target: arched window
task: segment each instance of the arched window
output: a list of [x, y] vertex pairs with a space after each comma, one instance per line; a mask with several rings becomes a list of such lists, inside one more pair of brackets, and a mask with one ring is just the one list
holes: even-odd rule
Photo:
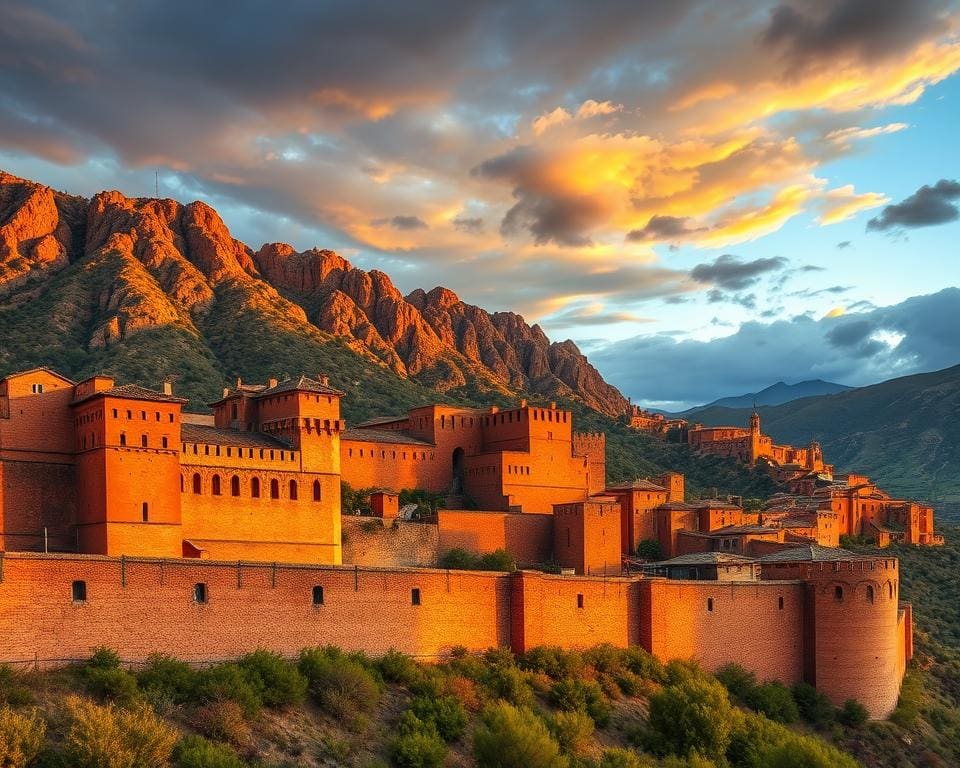
[[259, 478], [255, 477], [251, 481], [251, 496], [254, 498], [260, 498], [260, 482]]
[[192, 480], [192, 489], [194, 494], [201, 494], [201, 477], [199, 473], [194, 473]]
[[835, 586], [834, 592], [834, 596], [836, 600], [843, 600], [843, 587], [838, 585], [839, 586]]
[[212, 478], [212, 494], [217, 496], [221, 495], [221, 481], [220, 476], [215, 474]]
[[866, 598], [869, 603], [873, 603], [875, 595], [874, 594], [874, 590], [873, 586], [868, 585], [866, 588]]
[[296, 480], [291, 479], [289, 482], [289, 498], [292, 500], [298, 500], [298, 489]]
[[279, 490], [279, 483], [277, 479], [272, 479], [270, 483], [270, 495], [272, 499], [277, 499], [280, 497]]
[[122, 446], [126, 446], [126, 437], [125, 433], [121, 432], [120, 435], [120, 445]]
[[318, 503], [321, 499], [321, 485], [318, 479], [313, 482], [313, 500]]
[[238, 476], [234, 475], [231, 479], [231, 495], [235, 497], [240, 495], [240, 480]]

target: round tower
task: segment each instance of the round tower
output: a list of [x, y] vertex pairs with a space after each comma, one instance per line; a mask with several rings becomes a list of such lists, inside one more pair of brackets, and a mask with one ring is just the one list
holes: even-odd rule
[[905, 665], [904, 629], [899, 624], [898, 570], [897, 559], [879, 557], [840, 561], [812, 562], [804, 565], [804, 579], [807, 583], [807, 603], [805, 637], [805, 678], [839, 707], [848, 699], [856, 699], [866, 707], [872, 718], [885, 718], [896, 706]]

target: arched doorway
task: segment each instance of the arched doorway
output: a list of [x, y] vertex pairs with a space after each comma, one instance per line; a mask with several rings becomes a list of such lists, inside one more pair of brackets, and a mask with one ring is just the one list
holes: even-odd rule
[[453, 479], [451, 491], [452, 495], [462, 495], [464, 491], [464, 450], [459, 447], [454, 450], [452, 457], [452, 475]]

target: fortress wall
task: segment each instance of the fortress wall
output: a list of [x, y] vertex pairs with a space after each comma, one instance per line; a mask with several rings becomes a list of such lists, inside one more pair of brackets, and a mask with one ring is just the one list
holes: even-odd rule
[[44, 546], [43, 527], [48, 529], [48, 545], [51, 550], [69, 550], [75, 548], [76, 542], [72, 524], [77, 511], [76, 469], [73, 464], [6, 461], [0, 461], [0, 532], [0, 549], [42, 551]]
[[553, 549], [553, 514], [524, 514], [484, 511], [442, 510], [438, 513], [439, 549], [441, 553], [454, 548], [462, 548], [478, 554], [489, 553], [501, 548], [507, 550], [520, 565], [550, 561]]
[[[760, 680], [777, 679], [789, 685], [803, 677], [803, 630], [804, 584], [797, 582], [725, 583], [652, 579], [639, 582], [641, 592], [640, 643], [663, 661], [678, 658], [695, 658], [707, 669], [713, 671], [727, 663], [734, 662], [754, 672]], [[712, 611], [707, 601], [712, 599]]]
[[439, 493], [447, 491], [450, 487], [452, 475], [452, 464], [431, 446], [405, 443], [387, 443], [341, 439], [341, 462], [342, 480], [350, 484], [354, 489], [376, 487], [397, 491], [420, 488]]
[[[329, 644], [379, 654], [392, 647], [415, 656], [438, 656], [458, 645], [477, 650], [510, 643], [510, 577], [505, 574], [413, 570], [322, 567], [177, 561], [116, 560], [92, 556], [7, 555], [3, 557], [3, 580], [0, 584], [0, 620], [6, 628], [0, 641], [0, 659], [9, 661], [84, 658], [99, 644], [115, 648], [125, 660], [142, 660], [151, 652], [168, 653], [187, 660], [232, 659], [259, 646], [292, 655], [304, 647]], [[78, 578], [87, 581], [87, 602], [73, 603], [70, 583]], [[209, 602], [200, 605], [192, 599], [196, 583], [206, 583]], [[313, 586], [324, 587], [324, 605], [312, 605]], [[419, 588], [421, 605], [412, 605], [411, 589]]]
[[442, 548], [437, 524], [431, 524], [398, 520], [391, 522], [368, 516], [345, 515], [340, 518], [343, 532], [343, 561], [345, 565], [393, 567], [432, 567], [436, 565], [438, 555]]

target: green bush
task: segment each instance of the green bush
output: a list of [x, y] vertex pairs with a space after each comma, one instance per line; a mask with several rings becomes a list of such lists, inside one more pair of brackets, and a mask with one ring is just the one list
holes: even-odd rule
[[298, 666], [301, 673], [307, 678], [311, 695], [322, 708], [331, 714], [341, 717], [353, 717], [374, 712], [379, 702], [380, 689], [375, 679], [365, 666], [335, 649], [306, 649], [301, 652]]
[[196, 698], [202, 702], [215, 702], [227, 700], [235, 702], [248, 720], [257, 715], [263, 704], [259, 693], [242, 669], [237, 664], [221, 664], [199, 671], [196, 688]]
[[453, 742], [461, 737], [467, 725], [468, 717], [463, 704], [453, 696], [430, 697], [424, 696], [417, 696], [411, 702], [410, 710], [420, 721], [432, 724], [441, 738], [447, 742]]
[[418, 664], [407, 655], [392, 649], [377, 660], [376, 665], [382, 676], [386, 681], [409, 687], [419, 680], [422, 675], [422, 671]]
[[84, 671], [84, 679], [87, 690], [97, 698], [113, 701], [124, 704], [132, 702], [139, 694], [136, 677], [125, 670], [117, 668], [87, 667]]
[[710, 759], [723, 757], [730, 742], [736, 716], [724, 687], [715, 681], [691, 675], [651, 696], [649, 704], [649, 722], [658, 750], [683, 756], [696, 751]]
[[866, 723], [869, 718], [869, 713], [865, 706], [855, 699], [847, 699], [837, 713], [837, 719], [843, 724], [849, 727], [859, 728]]
[[646, 539], [640, 542], [637, 547], [636, 552], [636, 556], [641, 559], [652, 561], [658, 561], [663, 559], [662, 550], [658, 541]]
[[900, 694], [896, 708], [890, 717], [891, 721], [904, 728], [912, 728], [920, 713], [923, 697], [923, 681], [920, 673], [912, 669], [907, 673], [902, 682]]
[[589, 746], [594, 730], [594, 721], [583, 711], [561, 711], [552, 716], [548, 721], [547, 725], [551, 733], [556, 740], [562, 752], [573, 757], [579, 757], [585, 754]]
[[648, 768], [652, 764], [642, 759], [638, 754], [627, 749], [619, 748], [612, 748], [604, 751], [600, 759], [597, 764], [597, 768]]
[[443, 553], [438, 560], [438, 567], [447, 569], [464, 570], [477, 570], [477, 556], [463, 548], [453, 548]]
[[504, 549], [498, 549], [493, 552], [483, 554], [479, 559], [479, 569], [489, 571], [512, 572], [517, 568], [516, 563], [512, 555]]
[[27, 687], [21, 683], [22, 676], [7, 664], [0, 664], [0, 704], [6, 704], [12, 707], [19, 707], [32, 704], [34, 700], [33, 692]]
[[665, 669], [661, 661], [640, 646], [632, 646], [622, 651], [625, 666], [631, 672], [646, 680], [662, 683], [665, 679]]
[[579, 675], [584, 665], [584, 659], [580, 654], [574, 651], [569, 651], [553, 646], [539, 646], [526, 651], [518, 660], [518, 664], [522, 669], [545, 674], [555, 680], [559, 680]]
[[69, 697], [66, 706], [70, 724], [64, 746], [66, 757], [72, 768], [161, 768], [168, 764], [176, 739], [176, 732], [167, 726], [146, 706], [129, 710], [116, 708], [112, 705], [103, 706], [75, 697]]
[[399, 768], [442, 768], [447, 752], [447, 746], [441, 737], [434, 731], [427, 729], [413, 731], [399, 735], [390, 745], [390, 756], [393, 763]]
[[787, 723], [793, 723], [798, 721], [800, 717], [798, 707], [791, 691], [781, 683], [774, 681], [761, 684], [748, 694], [745, 703], [752, 708], [776, 722]]
[[735, 725], [726, 755], [730, 763], [738, 768], [821, 768], [832, 766], [839, 768], [854, 768], [859, 764], [849, 756], [814, 737], [800, 734], [759, 714], [743, 713]]
[[244, 763], [240, 760], [235, 751], [226, 745], [213, 743], [198, 735], [188, 735], [183, 738], [176, 747], [174, 754], [174, 761], [178, 768], [243, 768]]
[[747, 702], [748, 698], [754, 694], [758, 685], [755, 674], [747, 670], [740, 665], [733, 663], [728, 663], [720, 668], [715, 674], [716, 678], [723, 684], [732, 695], [742, 702]]
[[474, 754], [479, 768], [567, 768], [568, 760], [560, 754], [559, 747], [542, 721], [528, 709], [515, 707], [503, 701], [486, 707], [481, 716], [481, 722], [474, 734]]
[[810, 684], [803, 682], [799, 682], [794, 685], [791, 690], [800, 715], [806, 722], [818, 728], [825, 728], [832, 724], [836, 716], [836, 710], [827, 697]]
[[7, 768], [25, 768], [35, 760], [43, 748], [46, 731], [46, 723], [40, 711], [35, 709], [28, 713], [17, 712], [4, 705], [0, 710], [0, 766]]
[[241, 658], [238, 664], [265, 705], [271, 708], [284, 708], [303, 703], [308, 685], [306, 677], [278, 654], [260, 649]]
[[762, 762], [758, 764], [764, 768], [858, 768], [859, 764], [856, 760], [833, 747], [816, 739], [807, 737], [794, 737], [766, 749], [762, 757]]
[[103, 669], [119, 669], [121, 665], [121, 661], [119, 656], [116, 652], [109, 648], [104, 646], [100, 646], [95, 648], [91, 657], [86, 663], [86, 668]]
[[445, 552], [438, 560], [438, 567], [461, 570], [480, 570], [510, 572], [516, 570], [516, 564], [514, 559], [505, 549], [498, 549], [493, 552], [480, 555], [470, 552], [462, 548], [454, 548]]
[[483, 672], [481, 682], [493, 698], [503, 699], [518, 706], [528, 706], [534, 703], [534, 694], [522, 671], [514, 666], [495, 665], [486, 667]]
[[165, 699], [175, 704], [183, 704], [194, 697], [199, 675], [189, 664], [162, 654], [151, 654], [147, 659], [145, 667], [138, 673], [137, 677], [141, 689], [151, 697]]
[[598, 727], [603, 727], [607, 724], [610, 714], [610, 707], [599, 684], [595, 681], [576, 679], [565, 679], [557, 682], [550, 689], [549, 696], [550, 702], [557, 708], [568, 711], [581, 711], [587, 713], [594, 721]]

